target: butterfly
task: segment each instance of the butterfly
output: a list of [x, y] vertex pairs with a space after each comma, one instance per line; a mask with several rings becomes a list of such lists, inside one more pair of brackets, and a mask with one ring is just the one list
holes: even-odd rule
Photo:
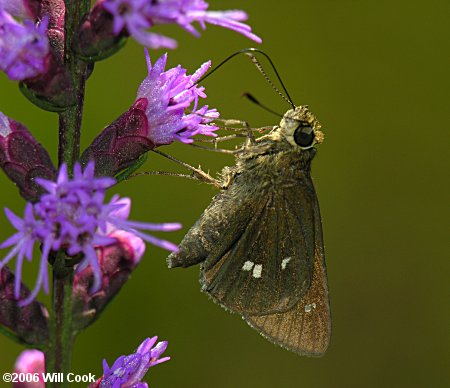
[[320, 211], [316, 194], [310, 174], [311, 162], [316, 153], [315, 145], [322, 142], [323, 138], [319, 122], [306, 106], [299, 106], [286, 112], [278, 126], [252, 142], [247, 141], [236, 154], [236, 166], [225, 167], [221, 174], [223, 187], [180, 243], [178, 252], [168, 256], [168, 267], [187, 267], [200, 264], [200, 277], [201, 289], [217, 303], [226, 309], [241, 315], [248, 324], [270, 341], [300, 355], [313, 356], [322, 356], [328, 347], [331, 333], [331, 321]]

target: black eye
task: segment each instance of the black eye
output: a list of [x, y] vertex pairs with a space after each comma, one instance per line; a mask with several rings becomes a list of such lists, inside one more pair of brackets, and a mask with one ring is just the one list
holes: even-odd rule
[[312, 127], [307, 123], [300, 123], [300, 124], [295, 131], [293, 136], [295, 143], [301, 147], [308, 147], [312, 145], [315, 138], [315, 134]]

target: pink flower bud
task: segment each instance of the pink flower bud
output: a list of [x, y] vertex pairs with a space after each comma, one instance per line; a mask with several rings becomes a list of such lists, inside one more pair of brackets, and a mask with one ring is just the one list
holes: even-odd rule
[[19, 382], [13, 383], [13, 388], [45, 388], [45, 384], [42, 377], [42, 374], [45, 373], [45, 358], [44, 353], [38, 350], [34, 349], [30, 349], [22, 352], [17, 359], [14, 368], [14, 373], [34, 374], [32, 375], [39, 374], [39, 381], [25, 382]]

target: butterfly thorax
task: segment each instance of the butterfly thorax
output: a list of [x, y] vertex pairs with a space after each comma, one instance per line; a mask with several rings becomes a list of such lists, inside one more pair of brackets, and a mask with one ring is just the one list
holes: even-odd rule
[[[244, 181], [250, 185], [256, 184], [261, 188], [261, 182], [266, 182], [266, 186], [277, 187], [281, 185], [290, 185], [293, 180], [297, 180], [306, 174], [309, 175], [311, 162], [317, 152], [313, 145], [323, 142], [323, 135], [320, 129], [320, 124], [306, 106], [300, 106], [285, 113], [279, 126], [275, 126], [270, 133], [257, 139], [253, 142], [247, 141], [236, 155], [236, 164], [232, 167], [225, 167], [221, 173], [223, 186], [226, 190], [239, 175], [245, 175]], [[314, 132], [315, 138], [311, 146], [307, 148], [299, 146], [295, 141], [294, 134], [300, 124], [310, 126]]]

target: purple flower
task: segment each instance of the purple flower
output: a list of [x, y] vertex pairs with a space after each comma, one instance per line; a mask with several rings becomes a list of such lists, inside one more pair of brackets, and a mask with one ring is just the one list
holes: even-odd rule
[[65, 249], [70, 257], [81, 253], [84, 257], [77, 267], [78, 272], [90, 265], [93, 271], [94, 280], [91, 292], [97, 291], [101, 285], [101, 271], [97, 257], [96, 248], [116, 243], [116, 239], [106, 235], [108, 228], [114, 228], [129, 232], [157, 246], [173, 251], [177, 250], [176, 245], [144, 233], [138, 230], [161, 231], [171, 231], [179, 229], [182, 225], [175, 223], [154, 224], [127, 220], [128, 214], [123, 209], [127, 207], [128, 200], [120, 200], [117, 195], [105, 204], [105, 190], [114, 184], [115, 180], [109, 177], [101, 178], [94, 177], [94, 163], [89, 163], [83, 173], [80, 164], [75, 165], [73, 180], [69, 178], [66, 164], [61, 166], [56, 182], [36, 177], [36, 182], [47, 191], [36, 204], [27, 204], [23, 220], [8, 209], [4, 209], [8, 219], [18, 231], [1, 244], [0, 248], [12, 247], [9, 252], [0, 264], [0, 269], [17, 255], [15, 296], [19, 297], [22, 264], [25, 257], [31, 261], [34, 242], [42, 243], [42, 251], [39, 272], [35, 288], [27, 298], [19, 302], [22, 306], [32, 302], [41, 287], [48, 293], [48, 278], [47, 265], [50, 252]]
[[127, 388], [125, 387], [144, 388], [148, 387], [147, 383], [141, 381], [150, 367], [161, 363], [170, 360], [170, 357], [158, 358], [163, 354], [167, 347], [167, 341], [158, 342], [155, 346], [157, 336], [144, 340], [135, 353], [125, 356], [120, 356], [110, 368], [105, 359], [103, 362], [104, 373], [102, 379], [91, 385], [91, 387], [109, 388], [116, 387]]
[[39, 381], [26, 381], [13, 383], [14, 388], [45, 388], [45, 383], [41, 374], [45, 373], [45, 358], [43, 352], [35, 349], [30, 349], [22, 352], [17, 359], [14, 368], [14, 372], [18, 374], [39, 374]]
[[97, 176], [115, 176], [125, 169], [135, 164], [141, 156], [159, 146], [169, 144], [177, 140], [186, 143], [193, 142], [192, 136], [199, 134], [211, 136], [216, 136], [213, 132], [219, 128], [210, 123], [220, 115], [216, 109], [208, 109], [208, 105], [198, 108], [198, 99], [206, 97], [203, 87], [198, 87], [197, 82], [210, 66], [210, 61], [204, 64], [190, 77], [181, 66], [165, 71], [167, 54], [158, 59], [153, 67], [147, 52], [148, 75], [139, 87], [136, 100], [131, 107], [103, 130], [85, 150], [80, 159], [84, 165], [91, 161], [95, 161]]
[[[191, 137], [198, 134], [215, 136], [214, 132], [218, 127], [208, 124], [215, 118], [220, 117], [216, 109], [210, 109], [206, 106], [198, 108], [198, 97], [205, 98], [204, 87], [200, 87], [195, 84], [210, 67], [210, 61], [206, 62], [191, 76], [186, 75], [186, 70], [179, 65], [164, 72], [167, 59], [167, 53], [158, 59], [153, 68], [147, 50], [146, 52], [148, 75], [140, 85], [137, 95], [137, 100], [146, 99], [145, 113], [148, 120], [148, 138], [156, 145], [169, 144], [176, 140], [186, 143], [194, 142]], [[185, 110], [189, 108], [193, 102], [191, 113], [185, 114]]]
[[0, 0], [0, 10], [3, 10], [7, 12], [12, 16], [24, 19], [33, 19], [36, 15], [37, 2], [24, 0]]
[[24, 24], [19, 23], [8, 13], [0, 8], [0, 70], [4, 71], [11, 80], [23, 80], [28, 78], [32, 78], [42, 73], [47, 69], [50, 47], [46, 33], [48, 24], [48, 18], [44, 18], [37, 26], [31, 20], [24, 20]]
[[203, 31], [206, 27], [206, 23], [217, 25], [233, 30], [261, 44], [261, 39], [251, 32], [251, 27], [241, 22], [247, 20], [247, 14], [243, 11], [238, 10], [222, 11], [207, 11], [209, 4], [202, 0], [158, 0], [154, 1], [142, 0], [100, 0], [102, 5], [114, 17], [113, 30], [116, 36], [125, 30], [140, 43], [148, 47], [156, 49], [162, 47], [173, 48], [177, 45], [176, 41], [159, 34], [146, 31], [153, 26], [160, 24], [177, 24], [195, 36], [200, 35], [191, 23], [198, 22]]

